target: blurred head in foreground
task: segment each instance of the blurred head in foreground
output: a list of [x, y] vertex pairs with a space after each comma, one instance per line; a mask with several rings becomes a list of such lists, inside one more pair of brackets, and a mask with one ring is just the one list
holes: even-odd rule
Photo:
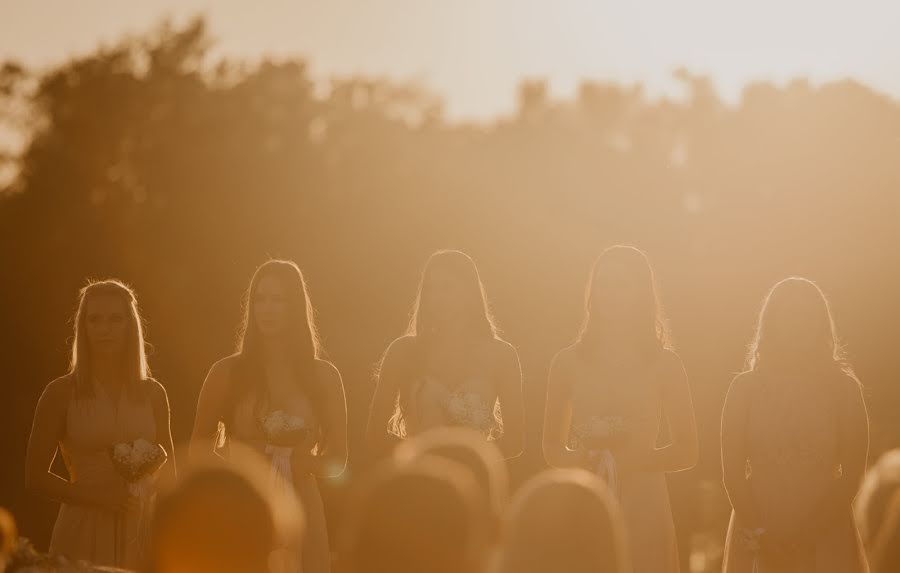
[[267, 485], [265, 464], [258, 455], [235, 444], [227, 463], [212, 455], [202, 461], [192, 460], [177, 482], [164, 487], [158, 498], [151, 527], [151, 540], [148, 555], [148, 570], [152, 573], [270, 573], [270, 556], [277, 546], [299, 548], [303, 532], [302, 512], [295, 497], [282, 493], [277, 494]]
[[882, 523], [877, 535], [872, 539], [871, 555], [872, 573], [895, 573], [900, 570], [900, 494], [895, 493], [889, 503]]
[[5, 571], [6, 566], [16, 547], [17, 539], [17, 529], [12, 515], [4, 508], [0, 507], [0, 571]]
[[348, 514], [344, 542], [346, 570], [352, 573], [475, 573], [480, 571], [484, 548], [479, 540], [477, 512], [477, 485], [467, 471], [457, 463], [431, 457], [412, 464], [386, 464], [378, 468], [355, 493]]
[[396, 450], [395, 459], [398, 464], [414, 463], [432, 456], [459, 464], [468, 471], [478, 487], [477, 509], [484, 531], [492, 537], [489, 542], [495, 541], [499, 528], [500, 520], [506, 507], [508, 495], [508, 476], [505, 462], [498, 448], [494, 443], [486, 441], [482, 434], [467, 428], [437, 428], [403, 442]]
[[594, 475], [582, 470], [549, 470], [529, 480], [514, 497], [505, 523], [504, 544], [500, 559], [499, 573], [622, 573], [628, 570], [624, 536], [624, 526], [615, 503], [611, 500], [602, 481]]
[[867, 473], [855, 502], [855, 508], [859, 529], [865, 546], [870, 552], [887, 517], [889, 505], [892, 499], [900, 490], [900, 449], [896, 449], [887, 452], [881, 456], [877, 462]]

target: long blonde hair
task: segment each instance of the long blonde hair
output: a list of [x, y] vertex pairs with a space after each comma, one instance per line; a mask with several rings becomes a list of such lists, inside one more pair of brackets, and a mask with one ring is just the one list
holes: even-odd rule
[[102, 296], [118, 297], [122, 300], [127, 310], [128, 322], [123, 360], [123, 370], [126, 393], [133, 398], [138, 398], [142, 383], [150, 377], [150, 369], [147, 361], [143, 323], [134, 291], [120, 280], [110, 279], [99, 281], [92, 281], [80, 290], [78, 307], [74, 319], [74, 339], [72, 345], [69, 375], [74, 382], [76, 398], [89, 398], [94, 396], [90, 358], [90, 348], [86, 330], [87, 306], [91, 299]]

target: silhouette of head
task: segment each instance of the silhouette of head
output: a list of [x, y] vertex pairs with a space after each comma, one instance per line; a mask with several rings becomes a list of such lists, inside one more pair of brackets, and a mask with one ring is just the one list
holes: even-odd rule
[[151, 530], [148, 570], [152, 573], [268, 573], [270, 554], [275, 547], [286, 546], [294, 547], [298, 552], [303, 530], [302, 517], [296, 499], [282, 492], [277, 500], [271, 496], [276, 494], [266, 486], [264, 462], [251, 452], [235, 447], [232, 463], [226, 464], [210, 459], [183, 470], [178, 482], [161, 492], [155, 506]]
[[448, 250], [435, 252], [426, 263], [420, 283], [417, 298], [408, 332], [422, 338], [427, 338], [453, 325], [457, 325], [472, 335], [479, 336], [492, 337], [496, 335], [496, 329], [489, 311], [484, 291], [476, 265], [468, 255], [459, 251]]
[[668, 334], [656, 291], [654, 275], [646, 255], [638, 249], [630, 246], [614, 246], [605, 250], [594, 263], [587, 286], [585, 298], [585, 317], [579, 339], [579, 350], [593, 352], [602, 342], [614, 339], [626, 344], [633, 344], [643, 352], [654, 352], [669, 345]]
[[350, 507], [345, 539], [347, 570], [352, 573], [468, 573], [480, 570], [484, 547], [480, 545], [476, 512], [477, 487], [468, 472], [455, 463], [432, 456], [412, 464], [395, 465], [391, 464], [379, 467], [358, 492]]
[[146, 354], [142, 321], [134, 292], [119, 280], [90, 281], [80, 292], [79, 302], [75, 317], [75, 334], [71, 353], [70, 371], [74, 378], [77, 393], [84, 397], [93, 395], [92, 376], [92, 362], [98, 360], [113, 360], [119, 364], [128, 389], [133, 393], [140, 382], [147, 379], [150, 374]]
[[748, 364], [751, 369], [763, 368], [780, 369], [815, 369], [823, 367], [832, 367], [843, 358], [836, 334], [829, 303], [819, 287], [812, 281], [802, 278], [788, 278], [778, 283], [768, 292], [760, 312], [757, 330], [748, 355]]
[[552, 571], [571, 573], [621, 573], [628, 570], [622, 521], [615, 505], [610, 499], [602, 480], [583, 470], [549, 470], [528, 481], [514, 497], [505, 524], [505, 542], [501, 553], [499, 573], [544, 573]]
[[241, 349], [252, 350], [267, 339], [282, 337], [289, 339], [298, 350], [309, 356], [314, 356], [318, 349], [318, 338], [314, 323], [314, 313], [308, 295], [306, 283], [302, 273], [297, 265], [291, 261], [269, 260], [257, 269], [252, 279], [246, 296], [245, 313], [241, 335]]
[[428, 431], [414, 438], [405, 441], [396, 449], [395, 458], [399, 464], [414, 463], [432, 456], [455, 462], [468, 471], [478, 486], [478, 513], [489, 544], [496, 541], [499, 531], [500, 520], [507, 504], [508, 488], [508, 477], [505, 462], [498, 448], [491, 442], [486, 441], [482, 434], [467, 428], [436, 428]]

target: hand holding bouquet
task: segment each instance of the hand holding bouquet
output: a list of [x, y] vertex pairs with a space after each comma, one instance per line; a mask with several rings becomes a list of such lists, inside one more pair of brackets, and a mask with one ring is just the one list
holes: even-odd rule
[[308, 438], [310, 430], [302, 417], [291, 415], [281, 410], [276, 410], [264, 416], [261, 420], [261, 429], [268, 445], [277, 447], [292, 448], [300, 445]]
[[5, 569], [9, 573], [94, 573], [98, 571], [110, 571], [114, 569], [96, 567], [85, 561], [73, 561], [59, 555], [51, 555], [38, 552], [27, 538], [21, 537], [16, 541], [15, 548]]
[[167, 462], [167, 453], [161, 445], [152, 443], [140, 437], [133, 442], [124, 442], [115, 444], [111, 450], [111, 459], [116, 470], [127, 482], [130, 495], [137, 498], [138, 516], [136, 535], [129, 543], [143, 542], [146, 538], [146, 519], [148, 506], [151, 502], [154, 494], [152, 475]]
[[[292, 458], [295, 448], [302, 448], [310, 434], [310, 430], [305, 421], [302, 417], [289, 414], [281, 410], [276, 410], [264, 416], [260, 421], [261, 429], [266, 441], [266, 454], [271, 455], [270, 476], [270, 483], [274, 489], [293, 492], [293, 481]], [[310, 448], [306, 447], [307, 453]]]
[[152, 443], [142, 438], [129, 442], [115, 444], [111, 450], [111, 459], [116, 470], [129, 484], [129, 488], [157, 471], [167, 460], [167, 453], [161, 445]]
[[595, 416], [586, 422], [577, 425], [574, 429], [575, 437], [579, 444], [591, 450], [614, 450], [625, 444], [631, 436], [625, 418], [620, 416], [608, 417]]
[[445, 407], [448, 417], [452, 423], [471, 428], [483, 433], [489, 433], [495, 424], [492, 407], [488, 405], [479, 394], [472, 392], [452, 392], [446, 402]]

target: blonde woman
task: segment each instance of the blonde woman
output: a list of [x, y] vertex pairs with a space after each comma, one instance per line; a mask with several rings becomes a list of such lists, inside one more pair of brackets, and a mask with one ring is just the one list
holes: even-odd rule
[[[125, 479], [118, 474], [111, 460], [110, 451], [114, 444], [142, 439], [162, 446], [173, 457], [168, 401], [165, 388], [151, 378], [146, 358], [142, 322], [134, 292], [119, 280], [91, 282], [82, 290], [75, 320], [75, 329], [70, 372], [47, 385], [37, 405], [27, 451], [26, 483], [29, 490], [62, 503], [50, 542], [50, 552], [100, 565], [134, 568], [140, 564], [149, 510], [129, 492]], [[69, 480], [53, 474], [48, 470], [58, 450], [61, 454], [69, 474]], [[169, 460], [163, 471], [175, 473], [174, 460]]]

